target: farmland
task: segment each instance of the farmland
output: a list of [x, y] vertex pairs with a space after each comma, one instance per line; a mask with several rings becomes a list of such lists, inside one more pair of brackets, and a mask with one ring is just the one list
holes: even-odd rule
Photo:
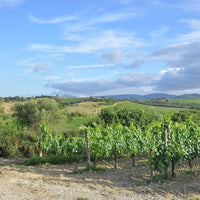
[[[180, 182], [180, 178], [186, 173], [199, 177], [199, 146], [200, 132], [199, 125], [200, 111], [183, 108], [150, 105], [146, 105], [132, 100], [119, 100], [107, 98], [97, 98], [93, 97], [87, 98], [55, 97], [46, 98], [32, 98], [28, 100], [19, 101], [1, 102], [1, 108], [0, 153], [2, 158], [14, 158], [18, 157], [27, 158], [27, 162], [23, 164], [22, 169], [27, 169], [26, 165], [59, 164], [68, 164], [73, 167], [74, 163], [84, 166], [88, 165], [87, 161], [85, 133], [88, 133], [89, 137], [90, 157], [92, 170], [108, 171], [114, 176], [115, 172], [111, 172], [110, 168], [118, 170], [124, 173], [128, 168], [128, 174], [132, 173], [133, 180], [140, 177], [142, 187], [154, 180], [165, 181], [172, 178]], [[198, 104], [198, 99], [186, 100], [179, 100], [180, 103], [194, 104]], [[188, 193], [186, 190], [183, 196], [174, 192], [170, 198], [175, 195], [179, 198], [185, 197]], [[87, 168], [81, 167], [76, 167], [79, 171], [87, 174]], [[130, 167], [139, 172], [139, 177], [136, 176], [135, 171], [129, 171]], [[43, 157], [38, 157], [39, 147], [43, 153]], [[43, 142], [40, 147], [41, 132], [43, 135]], [[144, 165], [146, 172], [140, 172], [140, 170]], [[126, 185], [128, 176], [123, 180], [126, 180], [122, 185]], [[170, 98], [169, 102], [179, 102]], [[129, 162], [127, 166], [122, 165], [123, 162]], [[194, 188], [194, 195], [196, 195], [196, 188]], [[136, 186], [140, 183], [135, 182]], [[165, 137], [162, 133], [166, 133]], [[166, 189], [166, 193], [170, 192]]]

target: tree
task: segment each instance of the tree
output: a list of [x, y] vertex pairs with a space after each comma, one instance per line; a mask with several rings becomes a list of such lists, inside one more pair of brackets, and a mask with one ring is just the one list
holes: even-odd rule
[[101, 110], [100, 116], [100, 120], [101, 118], [105, 124], [113, 124], [111, 123], [115, 122], [115, 117], [116, 119], [115, 113], [113, 113], [109, 110]]
[[40, 121], [44, 121], [46, 123], [54, 122], [58, 121], [62, 116], [63, 118], [61, 110], [59, 107], [58, 103], [53, 99], [41, 98], [36, 101], [32, 100], [28, 101], [23, 104], [19, 103], [15, 104], [14, 108], [14, 112], [16, 113], [12, 114], [18, 119], [18, 122], [24, 126], [31, 126], [34, 124], [38, 124], [42, 122]]

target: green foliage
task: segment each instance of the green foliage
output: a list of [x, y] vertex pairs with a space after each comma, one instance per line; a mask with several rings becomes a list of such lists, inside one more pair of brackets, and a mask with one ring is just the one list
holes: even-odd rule
[[90, 99], [87, 97], [80, 98], [72, 97], [61, 97], [63, 98], [58, 98], [58, 102], [59, 101], [66, 105], [71, 105], [77, 103], [88, 101]]
[[137, 102], [142, 104], [154, 106], [160, 106], [172, 108], [174, 108], [172, 107], [176, 108], [193, 109], [200, 110], [200, 100], [199, 98], [185, 99], [167, 99], [163, 98], [165, 99], [159, 99], [143, 100], [138, 100]]
[[105, 97], [90, 97], [90, 101], [95, 102], [101, 102], [98, 104], [103, 105], [112, 105], [117, 102], [119, 102], [119, 100], [117, 99]]
[[[41, 164], [45, 163], [58, 164], [68, 163], [77, 161], [86, 160], [86, 151], [84, 133], [78, 128], [82, 125], [87, 125], [86, 130], [88, 132], [91, 156], [96, 164], [98, 159], [106, 159], [114, 156], [116, 166], [116, 161], [118, 157], [127, 156], [133, 156], [149, 155], [149, 162], [151, 170], [160, 172], [164, 175], [168, 173], [169, 166], [172, 166], [172, 174], [175, 170], [175, 166], [183, 160], [188, 160], [191, 166], [192, 159], [200, 157], [200, 130], [199, 126], [200, 116], [200, 112], [196, 110], [185, 110], [171, 113], [171, 117], [164, 117], [159, 112], [155, 112], [155, 109], [149, 110], [150, 107], [129, 102], [124, 102], [110, 108], [102, 110], [98, 119], [91, 119], [77, 112], [71, 114], [67, 113], [63, 105], [62, 101], [57, 102], [53, 99], [39, 98], [36, 100], [30, 100], [20, 104], [16, 104], [14, 108], [15, 112], [12, 117], [8, 115], [4, 118], [0, 118], [0, 155], [9, 157], [24, 156], [29, 157], [38, 153], [39, 139], [41, 131], [44, 133], [42, 147], [45, 158], [33, 157], [28, 161], [33, 164]], [[167, 138], [164, 137], [164, 130], [167, 130]], [[106, 103], [105, 99], [101, 99], [102, 103]], [[92, 101], [98, 101], [95, 97]], [[110, 99], [107, 103], [111, 103]], [[91, 123], [95, 121], [98, 123]]]
[[49, 122], [49, 123], [53, 121], [55, 122], [59, 120], [59, 119], [63, 117], [61, 112], [60, 111], [58, 103], [53, 99], [46, 99], [41, 98], [36, 101], [32, 100], [28, 101], [23, 104], [17, 103], [14, 107], [14, 112], [13, 116], [17, 117], [19, 123], [24, 126], [30, 126], [34, 124], [38, 124], [42, 121]]
[[[187, 160], [191, 161], [195, 158], [199, 157], [200, 150], [199, 145], [200, 139], [200, 131], [199, 126], [196, 125], [192, 120], [192, 119], [187, 120], [185, 123], [178, 124], [178, 123], [173, 124], [171, 120], [167, 120], [163, 121], [160, 132], [162, 132], [164, 126], [166, 126], [167, 130], [167, 142], [163, 142], [163, 138], [158, 138], [157, 143], [152, 149], [152, 152], [150, 156], [150, 164], [151, 168], [157, 171], [161, 172], [165, 174], [167, 173], [167, 169], [171, 162], [172, 166], [172, 175], [174, 175], [175, 165], [181, 161], [182, 160]], [[161, 133], [160, 136], [162, 137]]]
[[101, 110], [101, 112], [99, 116], [102, 121], [106, 124], [113, 124], [116, 120], [115, 121], [116, 117], [116, 114], [110, 111], [105, 109], [106, 110]]
[[1, 127], [0, 134], [0, 149], [1, 153], [0, 154], [5, 157], [14, 157], [29, 156], [33, 155], [36, 149], [37, 144], [36, 143], [36, 139], [29, 131], [28, 134], [26, 129], [19, 126], [19, 124], [14, 120], [10, 119], [4, 123]]
[[103, 109], [101, 112], [101, 114], [99, 116], [102, 121], [106, 124], [116, 124], [120, 123], [121, 124], [124, 126], [129, 126], [132, 124], [133, 124], [138, 127], [140, 127], [143, 129], [145, 129], [145, 127], [154, 121], [160, 121], [162, 118], [160, 114], [158, 113], [153, 113], [149, 111], [143, 110], [139, 110], [135, 109], [131, 110], [132, 109], [126, 109], [120, 110], [116, 112], [113, 112], [107, 109]]
[[137, 103], [129, 101], [126, 101], [124, 102], [119, 103], [115, 106], [114, 106], [106, 108], [106, 109], [110, 109], [108, 110], [115, 112], [113, 111], [125, 110], [123, 109], [132, 110], [142, 110], [149, 111], [153, 113], [166, 113], [173, 112], [171, 111], [177, 112], [181, 110], [185, 110], [184, 109], [164, 106], [158, 106], [146, 105], [139, 103], [141, 102]]
[[30, 125], [39, 121], [40, 116], [38, 111], [36, 105], [35, 101], [29, 101], [24, 104], [16, 104], [14, 108], [15, 113], [14, 116], [16, 116], [18, 119], [20, 123], [20, 124], [25, 125]]
[[174, 122], [178, 122], [180, 123], [185, 122], [191, 118], [189, 117], [193, 117], [193, 122], [195, 122], [195, 123], [200, 125], [200, 111], [198, 110], [183, 110], [181, 111], [172, 113], [171, 116], [171, 120]]
[[121, 110], [116, 113], [117, 117], [117, 122], [122, 124], [124, 126], [130, 126], [132, 122], [135, 126], [136, 126], [140, 127], [144, 129], [149, 124], [154, 121], [158, 121], [159, 119], [159, 115], [154, 114], [150, 112], [142, 110], [130, 110], [124, 109], [126, 110]]
[[8, 120], [3, 127], [1, 127], [0, 144], [0, 148], [4, 156], [9, 156], [13, 157], [14, 156], [20, 156], [20, 153], [18, 149], [19, 147], [19, 134], [18, 128], [15, 122], [11, 120]]
[[82, 155], [85, 155], [85, 142], [84, 138], [79, 137], [79, 138], [72, 137], [70, 138], [64, 138], [60, 136], [53, 136], [49, 129], [47, 125], [43, 123], [41, 126], [41, 130], [43, 133], [43, 137], [42, 150], [48, 154], [49, 155], [65, 155], [71, 157], [78, 155], [81, 157], [85, 157]]

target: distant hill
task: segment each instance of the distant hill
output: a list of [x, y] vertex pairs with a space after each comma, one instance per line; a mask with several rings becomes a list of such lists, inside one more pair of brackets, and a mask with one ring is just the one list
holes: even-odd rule
[[156, 99], [164, 98], [169, 99], [193, 99], [200, 98], [200, 94], [187, 94], [181, 95], [177, 96], [179, 95], [174, 95], [162, 93], [154, 93], [150, 94], [144, 95], [131, 94], [115, 95], [108, 95], [107, 97], [111, 98], [122, 99], [129, 99], [133, 98], [137, 100], [141, 100]]

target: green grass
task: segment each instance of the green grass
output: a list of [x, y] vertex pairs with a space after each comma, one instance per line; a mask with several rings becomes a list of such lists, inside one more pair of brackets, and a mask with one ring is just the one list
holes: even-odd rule
[[153, 105], [157, 106], [170, 107], [188, 109], [198, 109], [199, 111], [200, 107], [200, 99], [198, 98], [194, 99], [165, 99], [149, 100], [139, 100], [140, 103], [148, 105]]
[[62, 97], [61, 100], [62, 98], [61, 102], [65, 104], [70, 104], [83, 102], [89, 100], [89, 97], [75, 98], [77, 97]]
[[75, 170], [71, 173], [76, 174], [78, 173], [81, 174], [91, 170], [92, 171], [103, 172], [107, 170], [107, 168], [94, 166], [95, 165], [90, 165], [92, 166], [88, 166], [82, 169]]
[[114, 107], [109, 107], [105, 109], [109, 109], [109, 110], [114, 112], [115, 111], [123, 110], [125, 109], [130, 110], [134, 110], [134, 109], [150, 111], [155, 112], [160, 112], [162, 113], [174, 111], [179, 111], [184, 109], [178, 108], [167, 107], [155, 106], [145, 105], [132, 102], [122, 102], [124, 103], [119, 103]]
[[81, 126], [91, 121], [91, 119], [86, 117], [73, 117], [72, 120], [69, 121], [69, 124], [73, 124], [75, 126]]
[[200, 104], [200, 99], [199, 98], [197, 99], [170, 99], [169, 102], [173, 102], [186, 103], [196, 103]]
[[16, 169], [17, 168], [22, 171], [26, 168], [25, 167], [21, 165], [16, 165]]

